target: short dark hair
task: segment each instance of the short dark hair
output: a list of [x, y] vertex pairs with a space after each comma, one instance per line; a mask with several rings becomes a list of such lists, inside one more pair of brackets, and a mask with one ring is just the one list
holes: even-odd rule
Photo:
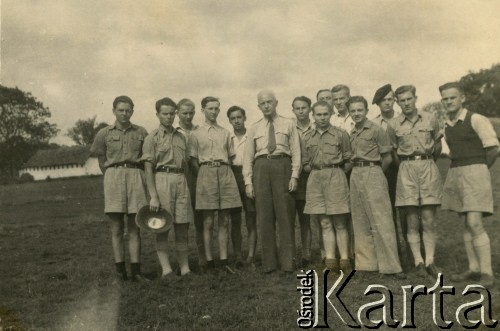
[[308, 105], [308, 107], [310, 107], [312, 102], [311, 101], [308, 97], [304, 96], [299, 96], [295, 97], [292, 103], [292, 108], [293, 106], [296, 101], [302, 101], [307, 103]]
[[176, 107], [176, 104], [171, 98], [167, 97], [160, 99], [156, 102], [155, 106], [157, 114], [160, 110], [161, 106], [170, 106], [174, 108], [175, 111]]
[[346, 105], [348, 109], [350, 105], [354, 103], [363, 103], [366, 110], [368, 111], [368, 103], [366, 99], [362, 96], [354, 96], [350, 97]]
[[195, 105], [193, 101], [187, 98], [182, 98], [177, 104], [176, 108], [179, 109], [183, 106], [187, 105], [188, 106], [192, 107], [193, 111], [195, 109]]
[[312, 105], [312, 111], [313, 115], [315, 112], [315, 108], [319, 106], [322, 106], [327, 107], [327, 108], [331, 114], [332, 110], [332, 108], [329, 103], [328, 103], [325, 101], [318, 101]]
[[335, 85], [337, 86], [332, 87], [331, 91], [332, 93], [336, 93], [342, 91], [346, 91], [349, 96], [350, 94], [350, 90], [348, 86], [341, 84]]
[[134, 104], [131, 98], [125, 95], [123, 95], [115, 98], [113, 102], [113, 109], [115, 109], [119, 103], [128, 103], [131, 107], [133, 111], [134, 108]]
[[246, 117], [246, 113], [244, 109], [236, 105], [232, 105], [227, 111], [227, 117], [229, 118], [231, 113], [238, 111], [242, 111], [241, 112], [244, 117]]
[[329, 89], [322, 89], [318, 91], [316, 95], [316, 100], [318, 100], [319, 94], [323, 92], [327, 92], [331, 93], [333, 92]]
[[408, 92], [410, 92], [414, 95], [412, 96], [416, 96], [416, 90], [415, 86], [411, 85], [403, 85], [399, 87], [395, 90], [396, 99], [398, 96], [399, 95]]
[[219, 99], [215, 97], [211, 96], [207, 96], [202, 99], [201, 104], [201, 105], [203, 109], [209, 102], [218, 102], [220, 103]]
[[464, 90], [462, 85], [458, 82], [449, 82], [439, 86], [439, 90], [441, 94], [444, 90], [445, 90], [453, 88], [457, 89], [461, 94], [464, 94]]

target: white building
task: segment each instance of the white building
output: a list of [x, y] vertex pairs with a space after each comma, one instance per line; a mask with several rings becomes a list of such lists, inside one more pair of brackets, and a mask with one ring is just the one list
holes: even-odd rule
[[89, 147], [85, 146], [64, 146], [54, 149], [38, 150], [19, 171], [20, 176], [25, 173], [31, 174], [35, 180], [44, 180], [50, 177], [51, 179], [56, 178], [72, 177], [94, 175], [100, 175], [102, 174], [96, 157], [91, 157]]

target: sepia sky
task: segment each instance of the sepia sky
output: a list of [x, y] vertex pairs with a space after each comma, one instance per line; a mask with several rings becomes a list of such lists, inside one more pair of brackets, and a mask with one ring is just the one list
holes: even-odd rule
[[[168, 95], [176, 101], [183, 97], [190, 97], [197, 105], [196, 122], [201, 122], [200, 101], [203, 96], [212, 95], [221, 98], [220, 123], [229, 128], [225, 112], [230, 105], [237, 104], [247, 109], [250, 123], [262, 116], [256, 105], [256, 94], [261, 88], [275, 89], [279, 102], [279, 113], [291, 117], [290, 104], [294, 96], [305, 95], [314, 100], [317, 90], [341, 83], [349, 85], [353, 95], [364, 95], [370, 102], [376, 89], [387, 82], [395, 86], [410, 83], [416, 85], [419, 105], [439, 100], [438, 85], [500, 62], [500, 1], [402, 1], [390, 0], [368, 1], [245, 1], [241, 0], [199, 1], [122, 0], [118, 1], [76, 0], [2, 0], [1, 5], [1, 84], [31, 92], [51, 109], [53, 122], [59, 125], [61, 137], [76, 120], [97, 115], [99, 121], [113, 122], [112, 103], [115, 96], [125, 94], [131, 96], [136, 105], [133, 121], [151, 130], [157, 125], [154, 104], [157, 99]], [[59, 137], [56, 142], [68, 143], [70, 139]], [[372, 115], [379, 110], [374, 106], [371, 110]]]

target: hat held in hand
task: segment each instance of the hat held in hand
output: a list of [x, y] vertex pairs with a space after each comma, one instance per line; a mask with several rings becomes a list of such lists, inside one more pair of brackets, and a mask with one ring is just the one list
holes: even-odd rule
[[137, 212], [135, 221], [137, 225], [142, 229], [156, 233], [162, 233], [168, 231], [172, 228], [173, 222], [173, 218], [171, 214], [165, 209], [161, 209], [157, 212], [151, 211], [149, 205], [145, 205]]

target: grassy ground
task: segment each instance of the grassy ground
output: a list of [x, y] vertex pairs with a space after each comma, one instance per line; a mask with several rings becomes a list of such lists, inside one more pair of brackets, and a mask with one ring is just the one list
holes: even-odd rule
[[[262, 275], [258, 264], [257, 271], [238, 270], [237, 274], [198, 275], [172, 283], [164, 283], [155, 279], [150, 284], [116, 283], [114, 276], [108, 225], [102, 212], [103, 202], [101, 178], [88, 178], [24, 184], [0, 187], [0, 330], [33, 329], [66, 330], [161, 330], [298, 329], [296, 323], [300, 294], [295, 288], [300, 285], [294, 275]], [[462, 225], [454, 214], [440, 211], [438, 215], [438, 240], [436, 262], [448, 274], [461, 270], [467, 266], [461, 236]], [[369, 284], [382, 284], [394, 289], [395, 316], [401, 320], [403, 303], [401, 285], [412, 284], [432, 284], [431, 280], [422, 281], [411, 275], [406, 281], [396, 281], [373, 274], [364, 275], [356, 274], [342, 295], [342, 299], [355, 315], [361, 305], [375, 300], [379, 296], [365, 297], [363, 293]], [[500, 200], [500, 161], [492, 170], [497, 214], [485, 221], [492, 243], [494, 268], [497, 278], [500, 271], [498, 208]], [[432, 322], [432, 301], [430, 296], [417, 298], [415, 323], [420, 330], [438, 329]], [[143, 269], [149, 277], [156, 278], [159, 271], [151, 233], [143, 233]], [[474, 299], [459, 295], [463, 287], [457, 287], [457, 295], [446, 297], [445, 317], [455, 322], [455, 310], [459, 305]], [[500, 318], [500, 293], [498, 285], [491, 291], [495, 310], [493, 317]], [[329, 326], [337, 330], [345, 329], [332, 309], [329, 309]], [[190, 235], [190, 263], [195, 270], [197, 264], [192, 229]], [[448, 161], [440, 160], [439, 164], [444, 176]], [[318, 258], [317, 239], [314, 236], [315, 254]]]

